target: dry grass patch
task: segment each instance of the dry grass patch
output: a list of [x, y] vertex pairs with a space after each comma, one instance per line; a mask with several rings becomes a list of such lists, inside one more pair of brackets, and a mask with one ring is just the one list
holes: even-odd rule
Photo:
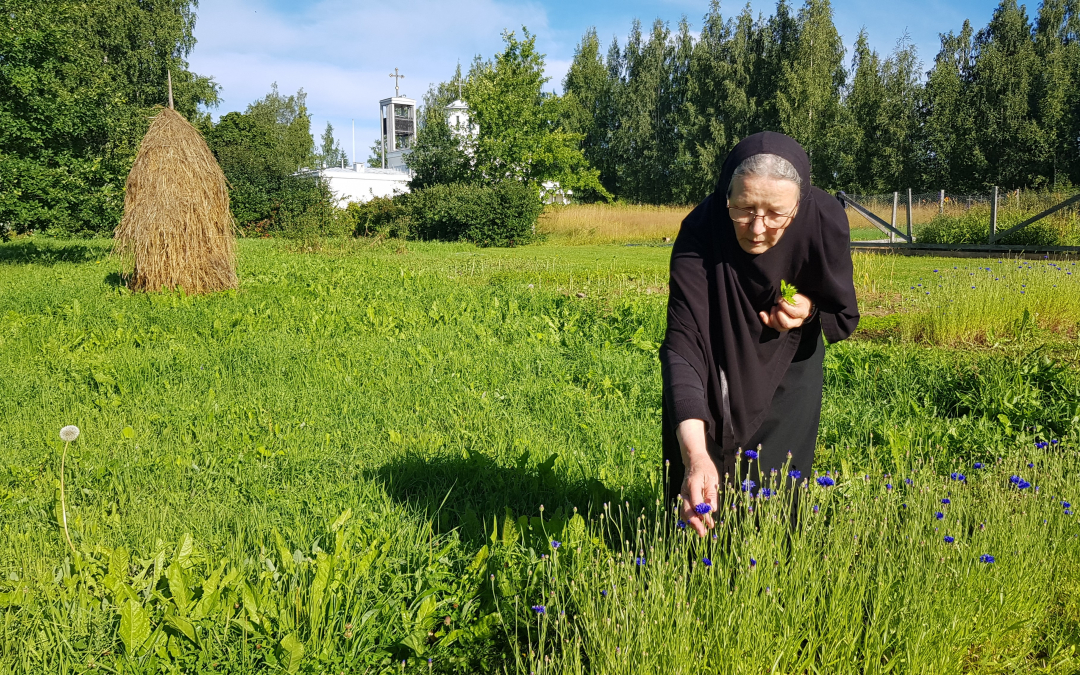
[[681, 207], [621, 204], [578, 204], [565, 206], [549, 206], [540, 217], [537, 226], [537, 232], [570, 244], [643, 243], [663, 243], [665, 238], [673, 240], [677, 234], [682, 221], [693, 207], [687, 206]]

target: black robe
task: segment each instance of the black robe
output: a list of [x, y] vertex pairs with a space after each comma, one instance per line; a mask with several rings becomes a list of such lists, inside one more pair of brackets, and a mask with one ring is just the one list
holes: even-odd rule
[[[807, 155], [795, 140], [780, 133], [762, 132], [743, 139], [726, 158], [716, 190], [684, 219], [671, 256], [667, 330], [660, 354], [664, 379], [663, 430], [664, 457], [672, 462], [671, 488], [677, 492], [683, 475], [675, 428], [685, 419], [704, 419], [708, 444], [721, 472], [732, 470], [735, 450], [761, 438], [763, 421], [774, 425], [785, 417], [773, 407], [791, 406], [794, 401], [813, 408], [813, 415], [794, 416], [813, 429], [790, 429], [798, 436], [816, 438], [820, 405], [821, 355], [817, 353], [821, 332], [830, 343], [845, 339], [855, 330], [859, 317], [853, 283], [847, 217], [839, 200], [810, 184], [810, 167]], [[762, 153], [776, 154], [791, 162], [803, 180], [798, 211], [777, 244], [762, 254], [748, 254], [740, 247], [726, 205], [726, 192], [735, 169], [745, 158]], [[770, 310], [779, 300], [781, 279], [793, 284], [816, 305], [814, 313], [802, 327], [782, 333], [764, 325], [757, 312]], [[816, 399], [803, 401], [816, 387], [785, 380], [793, 361], [809, 360], [818, 365], [791, 370], [793, 378], [817, 377]]]

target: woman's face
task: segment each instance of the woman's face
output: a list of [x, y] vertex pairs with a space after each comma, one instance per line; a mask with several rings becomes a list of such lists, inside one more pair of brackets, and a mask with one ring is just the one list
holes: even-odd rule
[[728, 205], [739, 244], [747, 253], [760, 254], [774, 246], [781, 238], [794, 217], [799, 202], [800, 188], [794, 182], [770, 177], [743, 175], [732, 179]]

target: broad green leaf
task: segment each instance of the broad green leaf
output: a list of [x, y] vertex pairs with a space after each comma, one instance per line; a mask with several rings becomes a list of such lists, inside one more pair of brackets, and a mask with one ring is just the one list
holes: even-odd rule
[[119, 634], [128, 655], [133, 656], [137, 655], [138, 650], [150, 635], [150, 622], [148, 616], [139, 603], [134, 600], [128, 600], [121, 605], [119, 610], [120, 618]]
[[423, 599], [417, 611], [415, 622], [417, 626], [426, 630], [430, 629], [432, 619], [438, 603], [433, 592]]
[[178, 611], [184, 615], [191, 600], [191, 594], [187, 584], [186, 576], [178, 561], [169, 565], [166, 572], [170, 593]]
[[280, 661], [281, 666], [290, 674], [294, 674], [299, 670], [304, 653], [304, 646], [295, 633], [292, 633], [281, 640], [280, 645], [281, 650]]
[[199, 646], [194, 626], [190, 620], [174, 615], [166, 615], [165, 620], [166, 624], [181, 633], [197, 646]]
[[134, 429], [130, 426], [126, 426], [122, 431], [122, 434], [125, 439], [133, 439], [135, 435]]
[[190, 533], [185, 533], [177, 550], [176, 557], [176, 561], [180, 563], [181, 566], [186, 567], [188, 566], [188, 562], [193, 551], [194, 545], [193, 538]]
[[352, 508], [347, 508], [344, 512], [340, 514], [336, 520], [331, 524], [331, 532], [337, 532], [352, 516]]

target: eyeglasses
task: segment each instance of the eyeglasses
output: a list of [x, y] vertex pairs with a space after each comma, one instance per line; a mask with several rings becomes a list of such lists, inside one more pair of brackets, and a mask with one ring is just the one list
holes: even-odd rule
[[764, 226], [768, 229], [777, 230], [783, 229], [795, 215], [798, 209], [799, 203], [788, 213], [784, 214], [768, 211], [764, 214], [758, 214], [752, 211], [737, 207], [733, 207], [728, 203], [729, 215], [734, 222], [745, 225], [752, 224], [756, 219], [761, 218]]

